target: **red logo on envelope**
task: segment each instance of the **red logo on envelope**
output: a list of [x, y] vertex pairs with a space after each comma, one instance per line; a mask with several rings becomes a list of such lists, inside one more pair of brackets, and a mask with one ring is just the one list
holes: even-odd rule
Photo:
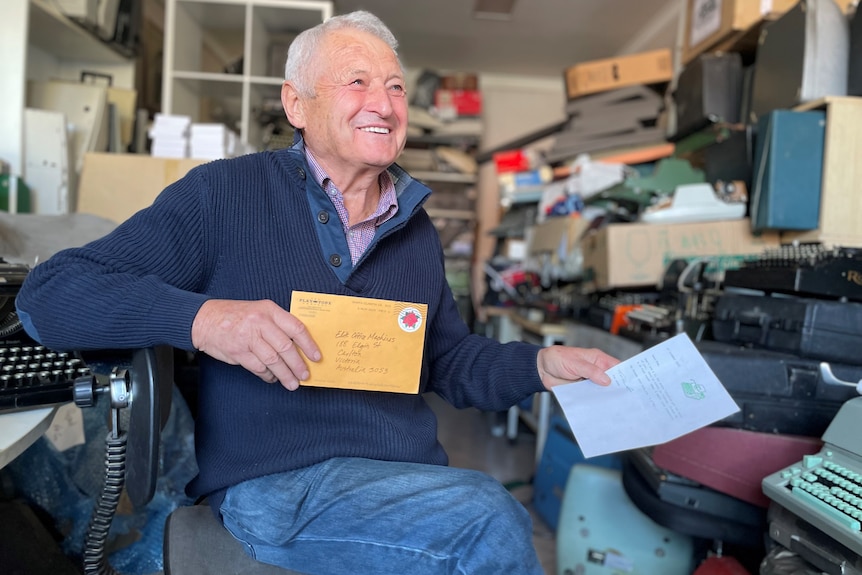
[[406, 332], [411, 333], [416, 331], [421, 327], [423, 319], [420, 311], [413, 307], [406, 307], [399, 314], [399, 326]]

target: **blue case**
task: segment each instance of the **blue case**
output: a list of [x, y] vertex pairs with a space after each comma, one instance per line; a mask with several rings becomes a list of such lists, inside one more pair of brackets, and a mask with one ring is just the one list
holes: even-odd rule
[[536, 512], [553, 530], [557, 529], [561, 505], [567, 480], [572, 467], [579, 463], [587, 463], [611, 469], [622, 469], [622, 461], [618, 455], [607, 455], [585, 459], [573, 436], [570, 428], [564, 418], [556, 415], [550, 419], [548, 435], [539, 465], [535, 473], [533, 501]]
[[572, 469], [567, 482], [557, 535], [557, 574], [604, 575], [691, 575], [694, 565], [694, 543], [692, 538], [660, 526], [636, 507], [627, 495], [622, 484], [620, 471], [589, 465], [576, 465]]
[[750, 209], [751, 224], [754, 231], [769, 230], [812, 230], [818, 228], [825, 133], [825, 112], [820, 110], [802, 112], [787, 110], [775, 110], [759, 118]]

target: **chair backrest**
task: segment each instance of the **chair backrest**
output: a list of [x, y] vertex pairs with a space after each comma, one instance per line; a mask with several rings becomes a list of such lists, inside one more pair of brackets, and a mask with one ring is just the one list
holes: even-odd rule
[[172, 512], [165, 525], [164, 540], [164, 575], [302, 575], [297, 572], [284, 569], [256, 561], [247, 554], [243, 548], [242, 543], [237, 540], [223, 527], [208, 505], [203, 504], [191, 506], [181, 507]]
[[[93, 373], [108, 376], [115, 370], [126, 370], [125, 386], [130, 396], [121, 400], [128, 402], [128, 418], [125, 430], [117, 429], [116, 434], [127, 434], [126, 470], [125, 487], [134, 506], [145, 506], [154, 496], [159, 466], [159, 449], [162, 430], [170, 412], [173, 381], [173, 348], [164, 346], [127, 350], [101, 350], [81, 352], [81, 356]], [[108, 386], [109, 394], [124, 393], [113, 388], [113, 383]], [[115, 398], [111, 396], [112, 409], [124, 409], [120, 406], [114, 407]]]
[[[170, 411], [173, 382], [173, 349], [168, 347], [135, 350], [127, 367], [132, 400], [129, 409], [126, 478], [126, 489], [135, 506], [147, 504], [154, 495], [158, 473], [161, 433]], [[165, 574], [188, 575], [297, 575], [301, 574], [255, 561], [245, 551], [242, 545], [220, 524], [208, 505], [182, 506], [172, 512], [165, 524], [163, 549], [164, 569]]]

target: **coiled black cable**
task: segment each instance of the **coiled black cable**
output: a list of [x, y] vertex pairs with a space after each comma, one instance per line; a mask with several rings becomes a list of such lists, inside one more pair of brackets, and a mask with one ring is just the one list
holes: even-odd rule
[[84, 575], [120, 575], [107, 561], [105, 548], [110, 528], [117, 509], [124, 485], [125, 475], [127, 437], [125, 433], [116, 438], [109, 431], [106, 443], [105, 476], [99, 499], [88, 527], [83, 556]]
[[2, 319], [0, 319], [0, 338], [4, 339], [20, 331], [22, 327], [22, 323], [16, 311], [10, 311], [6, 313], [2, 312], [3, 305], [0, 309], [0, 314], [2, 314]]

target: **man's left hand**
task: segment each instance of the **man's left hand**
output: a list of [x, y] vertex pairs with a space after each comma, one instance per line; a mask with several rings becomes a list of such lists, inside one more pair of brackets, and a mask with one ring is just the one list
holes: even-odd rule
[[599, 385], [607, 386], [612, 382], [604, 371], [618, 364], [619, 360], [597, 349], [591, 349], [561, 346], [552, 346], [540, 350], [537, 359], [537, 366], [540, 377], [546, 389], [550, 390], [553, 386], [583, 379], [588, 379]]

